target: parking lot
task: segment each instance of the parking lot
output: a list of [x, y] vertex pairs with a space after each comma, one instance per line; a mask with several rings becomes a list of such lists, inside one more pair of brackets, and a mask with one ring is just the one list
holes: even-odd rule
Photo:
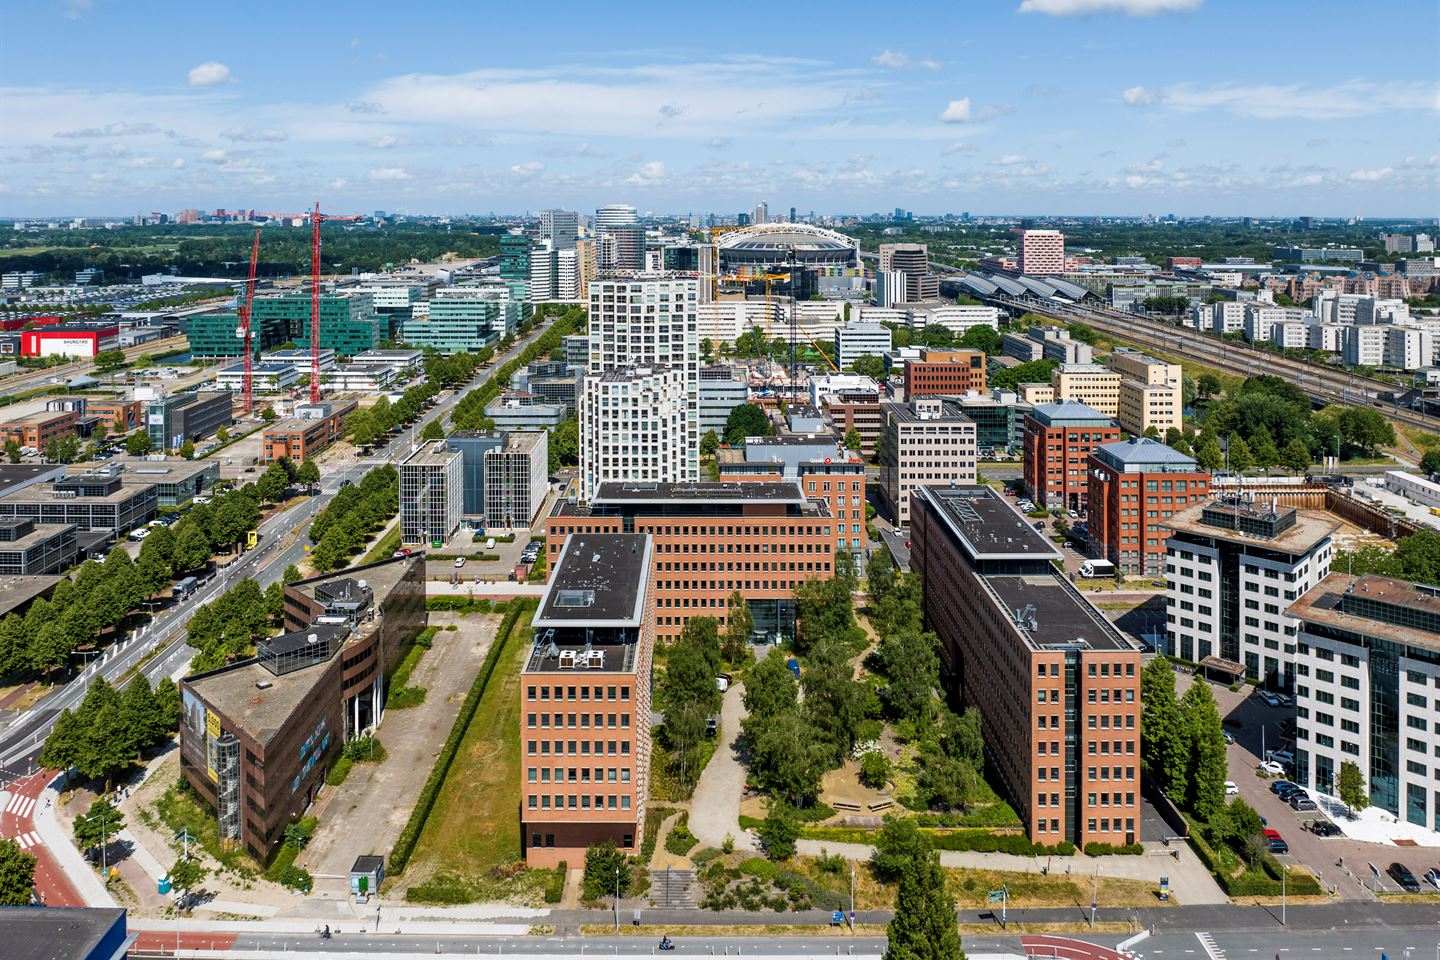
[[[1266, 822], [1267, 828], [1276, 830], [1289, 845], [1289, 853], [1278, 857], [1282, 863], [1302, 864], [1321, 878], [1327, 887], [1335, 886], [1341, 899], [1364, 899], [1372, 896], [1371, 890], [1400, 893], [1399, 885], [1385, 873], [1392, 862], [1404, 863], [1421, 884], [1422, 890], [1440, 897], [1440, 891], [1423, 879], [1427, 870], [1440, 867], [1440, 847], [1407, 846], [1385, 843], [1365, 843], [1341, 836], [1321, 837], [1312, 832], [1311, 824], [1328, 819], [1319, 811], [1298, 812], [1271, 791], [1272, 784], [1280, 778], [1262, 774], [1257, 770], [1264, 752], [1294, 747], [1294, 741], [1281, 735], [1286, 719], [1294, 721], [1294, 707], [1270, 707], [1247, 685], [1236, 693], [1219, 684], [1210, 685], [1227, 731], [1235, 740], [1227, 749], [1229, 777], [1237, 786], [1239, 793]], [[1195, 679], [1188, 674], [1178, 677], [1177, 692], [1182, 694]], [[1378, 879], [1370, 870], [1371, 863], [1379, 872]]]

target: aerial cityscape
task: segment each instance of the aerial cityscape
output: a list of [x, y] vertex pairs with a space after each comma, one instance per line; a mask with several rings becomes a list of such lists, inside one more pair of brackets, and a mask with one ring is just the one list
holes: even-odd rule
[[109, 0], [46, 0], [9, 7], [0, 40], [0, 945], [5, 960], [675, 956], [897, 960], [1440, 958], [1440, 65], [1440, 5], [1241, 4], [1240, 0], [1041, 0], [806, 7], [319, 5], [142, 8]]

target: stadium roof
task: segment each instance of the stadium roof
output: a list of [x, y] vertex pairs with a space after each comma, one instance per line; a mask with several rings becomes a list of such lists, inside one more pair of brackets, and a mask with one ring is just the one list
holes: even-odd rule
[[726, 232], [719, 238], [718, 245], [721, 250], [745, 249], [750, 250], [783, 250], [790, 247], [807, 250], [855, 251], [858, 247], [857, 241], [840, 233], [812, 225], [800, 223], [765, 223]]

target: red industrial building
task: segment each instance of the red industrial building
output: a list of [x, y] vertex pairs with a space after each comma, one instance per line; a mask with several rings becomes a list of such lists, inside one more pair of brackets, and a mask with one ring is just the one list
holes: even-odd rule
[[102, 350], [110, 348], [118, 340], [119, 326], [104, 324], [88, 324], [84, 325], [58, 324], [41, 329], [23, 330], [20, 334], [20, 355], [27, 357], [68, 356], [93, 357]]

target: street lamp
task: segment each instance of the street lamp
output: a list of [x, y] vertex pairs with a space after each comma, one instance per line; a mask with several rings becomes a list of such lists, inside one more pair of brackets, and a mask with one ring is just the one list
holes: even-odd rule
[[1289, 864], [1282, 864], [1282, 909], [1281, 922], [1282, 926], [1286, 925], [1286, 910], [1287, 906], [1286, 889], [1286, 879], [1288, 875]]
[[615, 869], [616, 884], [615, 903], [615, 930], [617, 938], [620, 934], [619, 904], [620, 894], [620, 869], [618, 865]]

